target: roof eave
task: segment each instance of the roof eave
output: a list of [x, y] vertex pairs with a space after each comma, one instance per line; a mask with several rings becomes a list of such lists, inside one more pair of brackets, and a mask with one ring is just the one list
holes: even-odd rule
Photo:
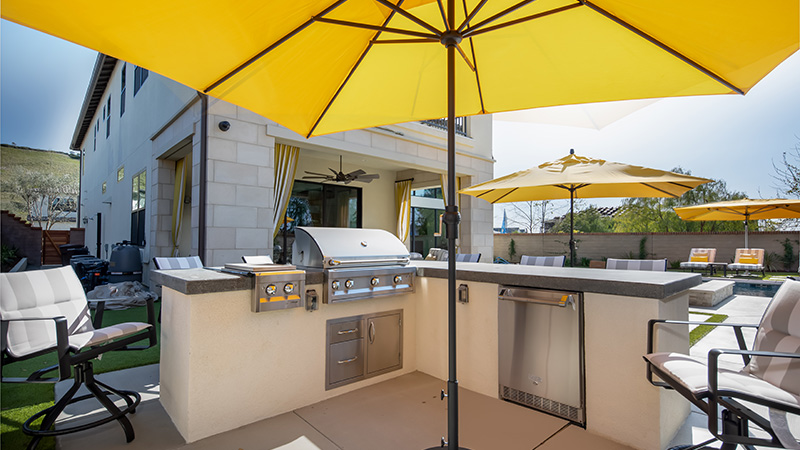
[[98, 53], [97, 57], [87, 89], [83, 103], [73, 135], [70, 147], [73, 150], [79, 150], [88, 130], [91, 126], [92, 120], [96, 112], [101, 98], [107, 87], [112, 72], [117, 62], [116, 58], [100, 53]]

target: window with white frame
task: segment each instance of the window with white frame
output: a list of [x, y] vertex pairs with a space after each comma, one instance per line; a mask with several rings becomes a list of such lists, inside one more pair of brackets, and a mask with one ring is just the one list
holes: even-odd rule
[[145, 246], [145, 227], [146, 215], [145, 211], [146, 187], [146, 170], [143, 170], [132, 177], [132, 195], [131, 234], [131, 242], [137, 245]]
[[121, 82], [120, 105], [120, 118], [124, 115], [125, 110], [126, 90], [126, 77], [127, 63], [122, 65], [121, 76]]

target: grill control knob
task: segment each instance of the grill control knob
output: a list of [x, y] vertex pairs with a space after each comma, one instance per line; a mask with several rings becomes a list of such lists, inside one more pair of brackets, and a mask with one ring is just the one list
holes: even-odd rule
[[284, 293], [289, 294], [293, 292], [294, 290], [294, 284], [292, 283], [288, 283], [283, 287]]
[[341, 285], [340, 281], [336, 280], [335, 279], [332, 283], [332, 289], [335, 290], [339, 290]]
[[404, 278], [400, 275], [395, 275], [393, 279], [393, 281], [395, 284], [399, 284], [402, 283], [403, 279]]
[[370, 281], [371, 286], [377, 286], [379, 283], [379, 278], [377, 277], [372, 277]]
[[345, 287], [348, 289], [352, 288], [354, 285], [354, 281], [351, 279], [349, 279], [345, 281]]
[[267, 294], [268, 295], [273, 295], [276, 293], [277, 287], [273, 284], [268, 284], [270, 285], [266, 286], [265, 291]]

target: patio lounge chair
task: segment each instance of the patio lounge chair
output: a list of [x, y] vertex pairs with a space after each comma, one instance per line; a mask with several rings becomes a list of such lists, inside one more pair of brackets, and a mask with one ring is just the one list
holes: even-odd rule
[[475, 263], [479, 262], [481, 255], [480, 253], [476, 254], [457, 254], [456, 257], [456, 262], [464, 262]]
[[737, 274], [740, 270], [745, 271], [745, 274], [750, 271], [761, 272], [763, 277], [765, 274], [765, 268], [763, 264], [764, 256], [764, 249], [753, 249], [737, 248], [735, 254], [735, 258], [733, 263], [727, 265], [728, 270], [735, 270]]
[[523, 255], [521, 257], [520, 264], [523, 265], [546, 266], [559, 267], [563, 267], [565, 262], [565, 255], [555, 256], [533, 256]]
[[[786, 414], [800, 415], [800, 321], [800, 282], [788, 279], [781, 287], [772, 300], [758, 326], [752, 350], [747, 350], [741, 329], [746, 327], [757, 328], [752, 325], [701, 322], [705, 325], [733, 327], [740, 349], [711, 349], [706, 358], [690, 356], [677, 353], [653, 353], [654, 329], [676, 324], [685, 328], [689, 321], [651, 320], [648, 327], [647, 356], [647, 380], [654, 385], [675, 390], [708, 415], [708, 428], [715, 438], [691, 448], [700, 448], [715, 440], [723, 441], [722, 449], [731, 450], [740, 444], [750, 449], [754, 445], [784, 448], [800, 448], [797, 438], [792, 436], [786, 421]], [[743, 367], [739, 370], [720, 367], [719, 357], [725, 355], [742, 355]], [[768, 433], [768, 438], [750, 436], [748, 427], [751, 422]], [[656, 375], [663, 381], [654, 381], [652, 374]]]
[[[79, 279], [70, 266], [53, 269], [0, 274], [0, 317], [2, 325], [2, 366], [52, 353], [57, 354], [57, 365], [39, 369], [26, 378], [2, 378], [3, 382], [55, 382], [67, 379], [74, 375], [73, 385], [56, 404], [33, 415], [22, 426], [24, 432], [34, 437], [27, 448], [34, 449], [43, 436], [52, 436], [81, 431], [115, 420], [122, 426], [128, 443], [135, 438], [133, 427], [126, 415], [134, 412], [142, 399], [137, 392], [116, 389], [94, 379], [92, 360], [109, 351], [145, 349], [157, 344], [153, 300], [147, 299], [147, 322], [128, 322], [101, 328], [99, 323], [92, 323], [88, 303]], [[88, 422], [51, 430], [52, 425], [67, 405], [95, 397], [109, 413]], [[104, 301], [97, 301], [96, 322], [104, 307]], [[84, 385], [90, 394], [75, 397], [80, 387]], [[133, 343], [148, 340], [147, 346], [129, 347]], [[44, 378], [45, 374], [58, 370], [55, 377]], [[113, 402], [118, 399], [124, 400], [125, 405], [121, 407]], [[38, 418], [43, 418], [39, 426], [32, 425]]]
[[606, 262], [606, 269], [627, 270], [658, 271], [666, 271], [667, 263], [666, 259], [647, 260], [627, 259], [620, 259], [608, 258]]
[[199, 256], [189, 256], [185, 257], [154, 257], [153, 260], [156, 269], [161, 270], [190, 269], [191, 268], [203, 268], [202, 262]]
[[689, 269], [693, 272], [696, 268], [702, 271], [708, 270], [713, 273], [713, 265], [709, 264], [715, 262], [716, 250], [715, 248], [694, 248], [690, 249], [689, 262], [680, 262], [680, 269]]

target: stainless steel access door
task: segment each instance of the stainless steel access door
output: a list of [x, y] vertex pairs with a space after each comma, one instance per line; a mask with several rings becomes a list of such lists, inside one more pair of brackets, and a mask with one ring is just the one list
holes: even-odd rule
[[585, 409], [583, 353], [583, 299], [581, 293], [501, 286], [499, 290], [499, 397], [559, 416], [579, 424], [585, 424]]

